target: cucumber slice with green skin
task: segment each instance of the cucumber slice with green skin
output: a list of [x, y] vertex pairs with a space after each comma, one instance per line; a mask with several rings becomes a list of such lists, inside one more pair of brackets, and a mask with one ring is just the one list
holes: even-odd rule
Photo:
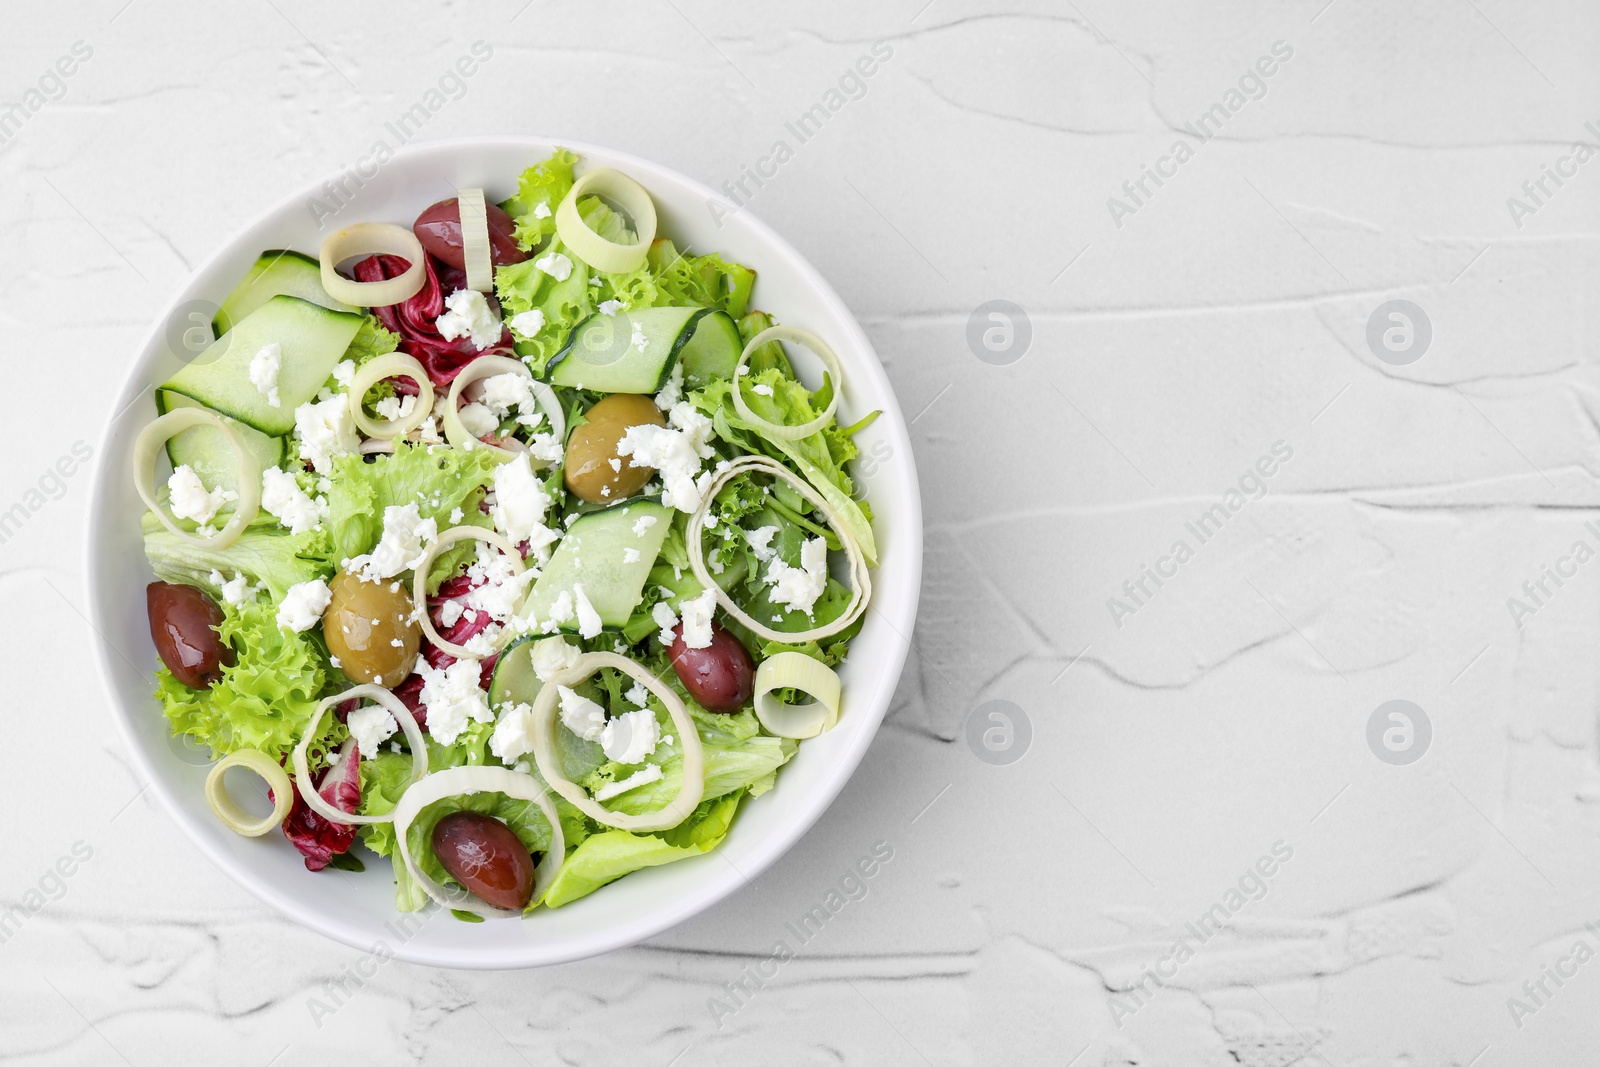
[[543, 639], [543, 635], [527, 635], [518, 638], [501, 651], [494, 667], [488, 692], [490, 708], [498, 710], [503, 703], [521, 703], [532, 704], [542, 685], [533, 668], [530, 654], [534, 642]]
[[[211, 345], [160, 387], [181, 394], [270, 436], [281, 436], [293, 430], [295, 408], [315, 397], [363, 323], [364, 315], [331, 310], [293, 296], [274, 296]], [[282, 365], [277, 384], [281, 404], [274, 408], [250, 380], [249, 365], [255, 354], [272, 341], [282, 346]]]
[[731, 376], [742, 348], [736, 323], [723, 312], [693, 307], [662, 307], [590, 316], [574, 328], [565, 346], [551, 359], [546, 379], [554, 385], [610, 393], [651, 394], [660, 391], [671, 375], [674, 364], [681, 360], [691, 384], [702, 385], [717, 376]]
[[[584, 593], [606, 628], [617, 629], [626, 623], [641, 600], [645, 582], [671, 526], [675, 511], [654, 501], [644, 500], [581, 516], [568, 530], [518, 612], [543, 624], [560, 595], [581, 583]], [[632, 527], [643, 517], [653, 517], [656, 521], [636, 535]], [[579, 626], [575, 611], [572, 619], [561, 624], [561, 631], [577, 632]], [[623, 562], [627, 549], [638, 551], [638, 560]]]
[[[215, 426], [195, 426], [169, 439], [165, 448], [174, 469], [183, 465], [189, 465], [208, 488], [221, 488], [237, 492], [239, 488], [233, 448]], [[269, 436], [238, 422], [232, 428], [237, 438], [255, 457], [263, 470], [279, 466], [285, 458], [287, 443], [284, 438]], [[182, 394], [166, 390], [158, 390], [155, 396], [160, 415], [183, 407], [204, 407], [200, 403]]]
[[700, 388], [719, 378], [731, 378], [734, 374], [738, 360], [744, 346], [736, 321], [724, 312], [714, 311], [696, 321], [694, 332], [679, 351], [678, 360], [683, 369], [686, 382], [691, 388]]
[[335, 300], [324, 291], [321, 281], [319, 261], [291, 250], [268, 250], [261, 255], [222, 304], [213, 320], [213, 327], [218, 337], [225, 333], [277, 295], [293, 296], [335, 311], [352, 312], [359, 310]]

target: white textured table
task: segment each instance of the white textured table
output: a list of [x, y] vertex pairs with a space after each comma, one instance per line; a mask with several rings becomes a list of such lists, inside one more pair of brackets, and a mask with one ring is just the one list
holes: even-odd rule
[[[1600, 940], [1596, 694], [1600, 548], [1600, 382], [1593, 368], [1597, 164], [1570, 145], [1599, 139], [1594, 55], [1600, 12], [1575, 0], [1180, 2], [705, 4], [699, 0], [598, 6], [498, 0], [397, 16], [377, 2], [101, 0], [88, 5], [18, 5], [0, 50], [0, 168], [0, 306], [11, 421], [3, 481], [4, 835], [0, 908], [44, 903], [0, 943], [0, 1057], [30, 1063], [288, 1063], [787, 1064], [1497, 1065], [1592, 1063]], [[848, 790], [792, 854], [725, 906], [647, 945], [576, 966], [510, 975], [444, 973], [392, 962], [351, 980], [360, 957], [269, 914], [193, 852], [128, 769], [87, 657], [81, 548], [92, 449], [129, 353], [193, 265], [284, 191], [356, 162], [406, 114], [427, 114], [414, 138], [527, 131], [613, 144], [740, 193], [833, 279], [874, 338], [912, 424], [927, 513], [927, 570], [916, 648], [887, 724]], [[772, 977], [756, 980], [778, 940], [875, 846], [893, 859]], [[494, 49], [454, 100], [426, 95], [479, 38]], [[869, 79], [846, 76], [880, 42]]]

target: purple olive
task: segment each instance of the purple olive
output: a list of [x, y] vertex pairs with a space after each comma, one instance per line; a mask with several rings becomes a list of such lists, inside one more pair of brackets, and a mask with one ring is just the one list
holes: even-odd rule
[[683, 642], [680, 626], [667, 650], [677, 676], [693, 698], [709, 712], [735, 712], [750, 702], [754, 689], [754, 665], [750, 654], [734, 634], [719, 624], [712, 623], [712, 642], [705, 648], [691, 649]]
[[535, 867], [529, 850], [503, 822], [481, 813], [462, 810], [447, 815], [435, 825], [431, 838], [434, 854], [446, 871], [463, 887], [489, 904], [504, 909], [522, 909], [530, 902], [533, 892]]
[[192, 586], [155, 581], [147, 586], [147, 609], [152, 640], [163, 663], [180, 682], [192, 689], [207, 689], [221, 678], [221, 667], [234, 664], [234, 650], [223, 641], [217, 631], [224, 617], [220, 608], [206, 593]]

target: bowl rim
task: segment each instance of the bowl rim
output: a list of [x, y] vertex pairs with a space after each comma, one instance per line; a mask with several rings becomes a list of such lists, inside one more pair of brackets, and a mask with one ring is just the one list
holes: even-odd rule
[[[328, 911], [309, 910], [272, 883], [258, 880], [224, 851], [210, 846], [164, 775], [146, 755], [132, 726], [132, 712], [113, 685], [110, 641], [100, 595], [102, 584], [101, 545], [110, 532], [107, 485], [124, 467], [107, 455], [110, 438], [129, 405], [147, 388], [138, 381], [148, 372], [148, 356], [170, 317], [200, 280], [209, 276], [249, 232], [281, 212], [318, 195], [329, 176], [323, 176], [275, 200], [241, 224], [179, 285], [139, 344], [99, 440], [101, 460], [93, 473], [84, 548], [88, 618], [95, 635], [94, 656], [123, 748], [165, 810], [196, 849], [240, 887], [285, 918], [348, 947], [370, 952], [374, 947]], [[894, 465], [905, 484], [904, 514], [899, 516], [898, 563], [908, 575], [892, 618], [877, 610], [896, 635], [889, 658], [876, 661], [873, 669], [898, 681], [912, 646], [910, 637], [920, 597], [923, 539], [920, 490], [908, 428], [882, 363], [857, 319], [823, 275], [790, 243], [748, 209], [669, 166], [594, 142], [528, 135], [485, 135], [414, 142], [395, 151], [383, 168], [403, 168], [410, 158], [457, 149], [525, 149], [535, 152], [562, 147], [606, 165], [662, 177], [730, 214], [738, 213], [760, 243], [796, 264], [821, 302], [842, 322], [850, 336], [839, 348], [863, 354], [859, 369], [874, 377], [885, 400], [883, 425], [901, 462]], [[526, 959], [483, 959], [461, 949], [435, 950], [406, 941], [391, 947], [393, 958], [420, 965], [465, 969], [521, 969], [573, 962], [637, 944], [710, 909], [753, 880], [791, 849], [826, 812], [855, 772], [882, 723], [894, 695], [892, 686], [879, 705], [868, 710], [871, 720], [836, 757], [830, 774], [738, 868], [717, 847], [710, 854], [724, 856], [723, 870], [707, 869], [703, 891], [675, 906], [652, 909], [627, 922], [596, 930], [580, 949]]]

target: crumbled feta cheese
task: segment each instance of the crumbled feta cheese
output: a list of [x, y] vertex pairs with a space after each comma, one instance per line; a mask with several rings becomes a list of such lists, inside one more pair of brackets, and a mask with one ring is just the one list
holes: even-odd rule
[[801, 553], [801, 568], [791, 567], [781, 559], [775, 557], [769, 565], [765, 580], [772, 587], [767, 596], [774, 603], [812, 615], [816, 601], [826, 588], [827, 578], [826, 543], [820, 538], [811, 538], [803, 543]]
[[282, 367], [282, 351], [279, 342], [270, 342], [255, 353], [250, 362], [248, 372], [250, 382], [266, 398], [269, 405], [274, 408], [281, 407], [278, 380]]
[[647, 709], [626, 712], [608, 721], [601, 734], [600, 743], [608, 759], [625, 764], [639, 763], [654, 752], [660, 736], [659, 726], [653, 712]]
[[643, 352], [646, 348], [648, 344], [648, 339], [642, 327], [639, 323], [635, 322], [632, 326], [632, 330], [630, 340], [630, 344], [637, 350]]
[[608, 463], [616, 474], [621, 472], [621, 462], [620, 458], [613, 457], [608, 460]]
[[448, 520], [452, 525], [460, 524], [464, 516], [463, 510], [459, 506], [453, 508], [449, 515]]
[[374, 410], [380, 418], [392, 421], [396, 421], [408, 418], [414, 412], [418, 400], [417, 396], [408, 395], [404, 396], [391, 396], [380, 399], [374, 406]]
[[479, 541], [479, 559], [468, 570], [473, 579], [482, 582], [467, 594], [466, 602], [470, 607], [487, 613], [495, 620], [503, 623], [511, 618], [524, 597], [528, 586], [536, 578], [537, 572], [529, 569], [517, 570], [516, 563], [508, 556]]
[[774, 388], [769, 384], [763, 383], [759, 383], [751, 386], [751, 391], [755, 393], [770, 397], [774, 395]]
[[260, 586], [251, 586], [246, 575], [242, 572], [236, 573], [233, 579], [227, 581], [220, 571], [212, 570], [208, 578], [211, 583], [218, 587], [225, 602], [234, 606], [240, 606], [248, 600], [253, 599], [260, 590]]
[[260, 506], [296, 535], [315, 529], [330, 513], [325, 499], [314, 500], [301, 489], [295, 475], [279, 468], [265, 468], [263, 472], [263, 482]]
[[332, 461], [336, 458], [356, 451], [361, 443], [355, 428], [346, 395], [342, 394], [320, 402], [302, 404], [295, 411], [295, 435], [300, 441], [299, 454], [301, 458], [310, 462], [319, 474], [330, 474]]
[[498, 343], [502, 334], [502, 323], [487, 303], [483, 293], [472, 289], [456, 290], [445, 299], [446, 311], [435, 320], [434, 325], [443, 339], [449, 341], [467, 335], [476, 349], [483, 351]]
[[545, 324], [545, 316], [542, 310], [535, 308], [514, 315], [509, 321], [509, 326], [514, 333], [526, 339], [533, 339]]
[[632, 527], [633, 534], [638, 537], [643, 537], [648, 529], [656, 524], [658, 520], [655, 516], [645, 515], [636, 520]]
[[461, 619], [463, 612], [463, 605], [457, 600], [446, 600], [440, 607], [440, 624], [447, 628], [452, 627]]
[[660, 780], [662, 776], [662, 770], [660, 764], [647, 764], [638, 771], [626, 778], [601, 787], [594, 792], [593, 797], [596, 801], [602, 801], [647, 784]]
[[637, 549], [631, 548], [625, 548], [623, 554], [623, 560], [624, 564], [630, 564], [640, 562], [641, 558], [641, 554]]
[[478, 659], [485, 659], [495, 654], [497, 650], [496, 644], [498, 637], [503, 631], [502, 627], [492, 625], [469, 638], [461, 646], [470, 657]]
[[581, 582], [574, 584], [572, 589], [579, 627], [579, 634], [587, 640], [599, 635], [603, 627], [602, 621], [585, 594]]
[[194, 470], [185, 463], [174, 470], [168, 481], [170, 511], [178, 518], [192, 520], [202, 525], [208, 524], [226, 502], [237, 499], [237, 493], [220, 488], [208, 490]]
[[707, 443], [712, 433], [712, 423], [686, 402], [679, 402], [672, 407], [669, 417], [671, 428], [645, 424], [630, 427], [617, 444], [617, 455], [630, 458], [630, 466], [655, 468], [659, 473], [663, 484], [662, 503], [691, 514], [699, 507], [713, 477], [710, 471], [697, 478], [702, 462], [714, 454]]
[[564, 447], [560, 439], [551, 433], [541, 433], [534, 435], [528, 443], [528, 452], [531, 459], [547, 464], [559, 463], [564, 458]]
[[474, 402], [462, 406], [457, 414], [463, 426], [471, 436], [479, 438], [496, 433], [499, 427], [499, 421], [486, 405]]
[[662, 412], [670, 412], [674, 406], [681, 401], [684, 377], [682, 363], [675, 360], [669, 380], [656, 395], [655, 400], [656, 405]]
[[556, 675], [569, 668], [576, 662], [581, 652], [579, 648], [561, 636], [547, 638], [531, 644], [530, 661], [536, 675], [542, 683], [547, 683]]
[[419, 658], [416, 669], [425, 682], [419, 697], [426, 709], [429, 735], [440, 744], [452, 745], [471, 721], [490, 722], [494, 717], [488, 705], [487, 696], [479, 686], [481, 671], [479, 660], [463, 657], [442, 669], [435, 669]]
[[383, 531], [379, 541], [370, 554], [359, 556], [347, 561], [346, 569], [359, 575], [364, 581], [377, 582], [413, 569], [420, 560], [427, 545], [438, 538], [437, 520], [422, 518], [416, 504], [386, 506], [383, 517]]
[[565, 728], [587, 741], [599, 741], [606, 727], [606, 719], [604, 711], [599, 704], [580, 695], [566, 686], [558, 686], [560, 705], [560, 720]]
[[398, 725], [391, 713], [382, 705], [368, 705], [349, 713], [346, 720], [351, 736], [355, 739], [359, 751], [370, 756], [378, 753], [383, 742], [396, 733]]
[[533, 213], [534, 217], [542, 219], [551, 217], [552, 212], [547, 200], [535, 206]]
[[562, 253], [550, 253], [536, 260], [535, 267], [542, 272], [549, 275], [558, 281], [565, 281], [571, 274], [573, 267], [571, 260]]
[[601, 302], [598, 306], [599, 312], [608, 316], [614, 316], [623, 306], [621, 300], [611, 299]]
[[715, 589], [708, 588], [698, 597], [680, 602], [683, 626], [683, 639], [686, 647], [693, 649], [707, 648], [712, 642], [712, 620], [717, 604]]
[[652, 609], [652, 619], [660, 629], [659, 639], [663, 645], [670, 645], [674, 639], [673, 629], [678, 625], [678, 618], [668, 603], [658, 602]]
[[348, 389], [354, 375], [356, 368], [354, 361], [349, 359], [344, 359], [335, 365], [332, 372], [332, 377], [341, 387]]
[[506, 419], [516, 412], [516, 421], [520, 424], [532, 428], [543, 422], [543, 414], [538, 407], [531, 378], [527, 375], [514, 372], [491, 376], [482, 380], [480, 384], [481, 391], [478, 402], [485, 407], [498, 419]]
[[534, 718], [531, 706], [525, 703], [514, 703], [504, 706], [490, 741], [491, 753], [508, 765], [533, 751]]
[[772, 559], [776, 551], [771, 547], [772, 538], [779, 532], [779, 527], [775, 525], [768, 525], [752, 530], [743, 531], [744, 538], [758, 560], [764, 562]]
[[297, 584], [288, 589], [276, 615], [277, 624], [282, 628], [298, 632], [304, 632], [317, 624], [331, 601], [331, 591], [325, 580], [318, 579]]
[[541, 628], [544, 633], [552, 633], [559, 629], [560, 625], [572, 620], [574, 616], [573, 600], [570, 591], [562, 590], [550, 608], [548, 616]]
[[528, 541], [540, 562], [548, 558], [549, 547], [557, 538], [557, 534], [545, 526], [544, 520], [550, 504], [550, 496], [533, 472], [529, 458], [526, 454], [520, 454], [510, 461], [499, 465], [493, 475], [495, 503], [489, 512], [495, 527], [517, 546]]

